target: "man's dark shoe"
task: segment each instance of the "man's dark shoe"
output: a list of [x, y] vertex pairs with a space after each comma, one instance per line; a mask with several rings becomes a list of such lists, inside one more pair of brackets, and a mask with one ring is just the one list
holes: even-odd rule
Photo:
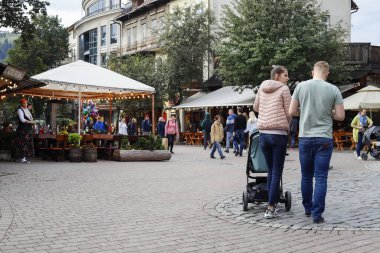
[[240, 154], [238, 152], [234, 152], [236, 157], [237, 156]]
[[318, 224], [324, 223], [324, 217], [320, 216], [322, 217], [315, 219], [313, 219], [313, 223]]
[[222, 156], [221, 159], [224, 159], [225, 157], [226, 156]]
[[172, 154], [174, 154], [174, 152], [172, 151], [169, 152]]
[[305, 211], [305, 215], [306, 217], [310, 217], [311, 216], [311, 212], [309, 211]]
[[236, 149], [235, 151], [234, 149], [233, 153], [237, 153]]
[[226, 148], [225, 153], [229, 153], [229, 150], [227, 149]]
[[243, 156], [241, 152], [239, 155], [241, 158]]
[[211, 159], [215, 159], [215, 156], [210, 156]]

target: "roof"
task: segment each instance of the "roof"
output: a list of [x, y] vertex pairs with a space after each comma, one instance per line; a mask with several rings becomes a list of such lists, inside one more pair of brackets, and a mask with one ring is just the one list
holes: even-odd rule
[[148, 0], [150, 1], [146, 1], [142, 4], [138, 6], [137, 7], [133, 6], [122, 11], [122, 14], [115, 18], [116, 20], [123, 21], [133, 18], [141, 14], [143, 14], [147, 12], [149, 10], [153, 8], [157, 7], [166, 3], [170, 2], [170, 0]]
[[255, 94], [253, 90], [249, 89], [244, 89], [241, 93], [235, 90], [239, 87], [237, 86], [226, 86], [215, 91], [209, 93], [196, 99], [191, 100], [190, 102], [186, 102], [174, 107], [174, 109], [197, 108], [215, 107], [226, 106], [249, 106], [253, 105]]
[[[10, 64], [6, 64], [0, 63], [0, 71], [1, 75], [0, 84], [0, 96], [21, 92], [24, 90], [32, 88], [37, 88], [47, 85], [42, 81], [36, 80], [25, 75], [25, 71], [22, 70], [17, 67]], [[12, 72], [14, 76], [12, 78]]]

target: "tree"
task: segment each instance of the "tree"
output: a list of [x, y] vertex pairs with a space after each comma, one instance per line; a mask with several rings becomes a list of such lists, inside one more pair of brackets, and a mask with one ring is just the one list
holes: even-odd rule
[[21, 37], [14, 41], [15, 45], [8, 53], [9, 56], [6, 61], [15, 65], [25, 70], [30, 75], [37, 74], [60, 65], [63, 60], [67, 57], [69, 44], [68, 41], [68, 33], [61, 23], [57, 16], [41, 16], [36, 17], [32, 22], [36, 29], [33, 37], [27, 44], [23, 44]]
[[237, 0], [232, 7], [226, 7], [222, 21], [222, 35], [223, 40], [218, 48], [217, 52], [220, 63], [218, 73], [226, 85], [238, 85], [242, 89], [259, 85], [262, 81], [268, 79], [272, 65], [285, 65], [289, 70], [290, 82], [301, 81], [309, 78], [313, 64], [317, 61], [324, 60], [329, 62], [331, 68], [330, 82], [340, 83], [349, 77], [350, 68], [343, 65], [344, 53], [344, 44], [343, 39], [346, 32], [340, 26], [330, 27], [326, 26], [327, 13], [321, 12], [314, 0]]
[[205, 61], [211, 52], [211, 45], [216, 37], [211, 33], [215, 19], [212, 13], [204, 8], [203, 4], [196, 4], [182, 8], [175, 8], [173, 12], [166, 15], [163, 29], [159, 33], [159, 45], [166, 57], [165, 61], [168, 67], [168, 73], [169, 77], [166, 89], [169, 100], [179, 103], [182, 97], [182, 93], [181, 84], [196, 82], [201, 83], [203, 80], [203, 73], [205, 66]]
[[[166, 88], [164, 84], [167, 83], [167, 72], [164, 64], [161, 59], [155, 59], [155, 57], [151, 55], [143, 55], [135, 54], [137, 55], [132, 55], [120, 57], [115, 56], [111, 57], [107, 64], [109, 69], [148, 85], [154, 87], [156, 92], [155, 95], [155, 104], [157, 108], [161, 106], [165, 98]], [[115, 104], [119, 111], [121, 108], [128, 108], [128, 116], [138, 118], [139, 114], [138, 113], [150, 111], [151, 109], [149, 100], [116, 100]]]
[[40, 14], [46, 15], [46, 6], [50, 5], [48, 1], [34, 0], [2, 0], [0, 3], [0, 27], [9, 27], [14, 29], [14, 32], [22, 31], [22, 36], [24, 39], [31, 38], [34, 32], [34, 27], [31, 21], [35, 18]]

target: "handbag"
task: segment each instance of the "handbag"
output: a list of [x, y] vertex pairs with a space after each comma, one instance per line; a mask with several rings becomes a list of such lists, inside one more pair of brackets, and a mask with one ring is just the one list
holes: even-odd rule
[[168, 139], [169, 138], [165, 137], [163, 138], [162, 139], [162, 146], [166, 149], [168, 149]]

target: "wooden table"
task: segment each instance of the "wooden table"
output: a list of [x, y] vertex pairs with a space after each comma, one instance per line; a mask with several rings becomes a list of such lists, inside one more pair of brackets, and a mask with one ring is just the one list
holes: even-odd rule
[[338, 151], [344, 150], [344, 147], [348, 145], [349, 145], [349, 149], [351, 150], [355, 149], [355, 141], [354, 141], [352, 132], [338, 131], [337, 131], [333, 133], [333, 139]]

